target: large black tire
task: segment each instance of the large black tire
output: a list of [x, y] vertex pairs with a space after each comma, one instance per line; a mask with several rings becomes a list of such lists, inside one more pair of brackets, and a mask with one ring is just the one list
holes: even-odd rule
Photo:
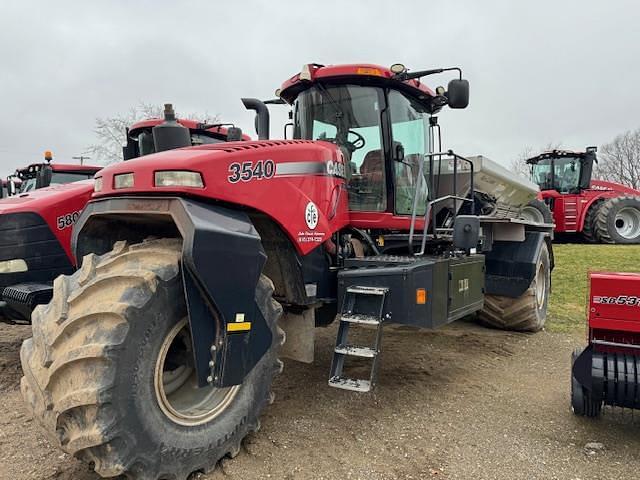
[[546, 203], [538, 199], [533, 199], [521, 210], [521, 218], [537, 223], [554, 224], [553, 216], [551, 211]]
[[520, 297], [514, 298], [495, 295], [486, 295], [484, 307], [477, 315], [480, 322], [490, 327], [514, 331], [525, 331], [534, 332], [542, 330], [545, 324], [551, 284], [550, 256], [546, 243], [544, 243], [538, 255], [536, 262], [536, 274], [529, 287]]
[[[591, 395], [575, 378], [571, 373], [571, 404], [573, 413], [578, 416], [585, 416], [593, 418], [597, 417], [600, 415], [602, 407], [602, 402], [595, 402]], [[572, 369], [575, 361], [582, 351], [581, 349], [576, 349], [572, 354], [571, 365]]]
[[[24, 373], [20, 387], [28, 408], [62, 450], [87, 462], [103, 477], [124, 475], [129, 479], [185, 479], [194, 471], [210, 471], [223, 456], [236, 456], [243, 437], [259, 428], [259, 415], [271, 398], [270, 389], [273, 378], [282, 368], [276, 350], [283, 340], [282, 331], [275, 325], [283, 309], [272, 299], [273, 285], [266, 276], [261, 277], [256, 290], [256, 301], [273, 334], [273, 345], [248, 375], [242, 385], [226, 390], [184, 389], [180, 393], [205, 392], [209, 403], [201, 409], [194, 400], [184, 420], [167, 412], [168, 405], [162, 397], [171, 398], [176, 375], [181, 379], [176, 385], [189, 386], [195, 375], [190, 365], [188, 330], [180, 269], [180, 241], [162, 238], [131, 246], [119, 241], [110, 253], [99, 257], [92, 254], [85, 257], [81, 269], [71, 276], [62, 276], [55, 280], [52, 303], [35, 309], [33, 316], [33, 338], [25, 340], [21, 350], [21, 360]], [[185, 364], [164, 370], [171, 354], [173, 359], [184, 359]], [[218, 409], [207, 409], [215, 403]]]
[[596, 216], [595, 227], [596, 233], [599, 239], [603, 243], [614, 244], [636, 244], [640, 243], [640, 197], [628, 196], [623, 196], [605, 200], [599, 208]]
[[595, 224], [599, 209], [602, 203], [602, 199], [593, 203], [589, 208], [586, 214], [583, 228], [582, 233], [584, 240], [588, 243], [597, 243], [600, 241]]

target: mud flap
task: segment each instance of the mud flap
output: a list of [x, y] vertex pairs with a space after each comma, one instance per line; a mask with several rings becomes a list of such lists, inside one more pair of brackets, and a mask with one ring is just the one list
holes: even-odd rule
[[486, 293], [490, 295], [498, 295], [513, 298], [518, 298], [528, 289], [536, 273], [536, 266], [540, 251], [545, 243], [545, 234], [542, 232], [526, 231], [524, 242], [514, 241], [495, 241], [491, 251], [485, 253], [486, 273]]
[[[219, 388], [240, 384], [272, 344], [272, 333], [255, 301], [256, 287], [266, 260], [260, 237], [246, 213], [222, 207], [180, 198], [121, 197], [93, 201], [86, 206], [74, 229], [72, 245], [78, 257], [78, 247], [92, 243], [108, 249], [117, 240], [137, 240], [158, 230], [158, 219], [162, 216], [175, 224], [183, 239], [182, 269], [185, 293], [193, 342], [194, 360], [200, 386], [211, 384]], [[95, 228], [90, 224], [101, 217], [109, 227], [110, 232]], [[100, 242], [94, 239], [101, 235]]]

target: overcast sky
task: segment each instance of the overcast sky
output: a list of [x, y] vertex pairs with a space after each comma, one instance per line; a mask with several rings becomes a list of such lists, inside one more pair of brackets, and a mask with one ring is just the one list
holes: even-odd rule
[[[3, 176], [19, 166], [41, 159], [43, 150], [52, 149], [57, 162], [68, 161], [95, 141], [93, 130], [95, 117], [120, 114], [139, 102], [174, 103], [178, 111], [218, 114], [226, 121], [233, 121], [253, 136], [253, 116], [242, 108], [240, 96], [271, 98], [284, 79], [298, 72], [303, 64], [314, 62], [325, 64], [362, 62], [388, 65], [401, 61], [412, 70], [460, 65], [471, 84], [471, 101], [468, 109], [442, 112], [441, 121], [446, 146], [464, 154], [483, 154], [506, 165], [527, 146], [538, 147], [553, 142], [577, 149], [609, 142], [616, 134], [640, 127], [640, 4], [637, 0], [534, 1], [374, 1], [321, 0], [217, 1], [18, 1], [2, 0], [0, 7], [0, 89], [2, 112], [0, 119], [0, 172]], [[272, 137], [281, 137], [286, 110], [277, 106], [281, 113], [272, 116]], [[430, 85], [446, 84], [448, 77], [428, 77]]]

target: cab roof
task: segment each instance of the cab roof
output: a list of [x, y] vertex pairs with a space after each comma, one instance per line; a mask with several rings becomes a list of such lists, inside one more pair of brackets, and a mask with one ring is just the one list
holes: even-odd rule
[[78, 173], [82, 173], [91, 174], [95, 173], [103, 168], [102, 166], [95, 166], [75, 164], [49, 163], [51, 164], [43, 163], [35, 163], [16, 170], [16, 176], [21, 177], [28, 176], [36, 172], [41, 169], [46, 165], [50, 166], [53, 172]]
[[552, 158], [573, 157], [581, 158], [586, 156], [588, 154], [595, 154], [595, 150], [591, 150], [592, 146], [585, 151], [580, 151], [564, 150], [556, 149], [549, 151], [547, 151], [533, 157], [527, 159], [526, 163], [530, 164], [534, 164], [541, 160]]
[[428, 103], [437, 94], [418, 79], [413, 79], [404, 81], [395, 79], [395, 75], [388, 67], [372, 64], [356, 64], [334, 65], [307, 64], [303, 66], [301, 72], [293, 76], [284, 82], [277, 94], [288, 103], [292, 103], [300, 92], [309, 88], [316, 82], [327, 81], [366, 83], [374, 85], [389, 86], [406, 92], [424, 103]]
[[[217, 126], [203, 130], [202, 129], [202, 122], [189, 119], [177, 119], [177, 122], [192, 131], [199, 130], [205, 131], [210, 133], [222, 140], [227, 140], [228, 128], [224, 126]], [[130, 135], [135, 137], [144, 129], [148, 129], [161, 124], [165, 121], [163, 118], [150, 118], [135, 123], [130, 127], [129, 132]], [[246, 141], [250, 141], [251, 137], [243, 132], [242, 139]]]

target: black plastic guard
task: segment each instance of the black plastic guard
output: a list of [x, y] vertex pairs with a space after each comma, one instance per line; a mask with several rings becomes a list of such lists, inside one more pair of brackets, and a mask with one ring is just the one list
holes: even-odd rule
[[2, 291], [2, 299], [11, 310], [14, 315], [17, 315], [19, 320], [29, 321], [33, 310], [37, 305], [49, 303], [52, 297], [53, 290], [52, 283], [43, 283], [29, 282], [5, 287]]
[[520, 297], [529, 287], [536, 274], [536, 263], [541, 249], [545, 241], [545, 232], [526, 231], [524, 242], [508, 241], [497, 241], [493, 243], [492, 251], [485, 253], [486, 277], [486, 293], [492, 295], [499, 295], [514, 298]]
[[572, 369], [572, 375], [590, 394], [593, 400], [597, 402], [603, 401], [607, 405], [633, 409], [640, 409], [640, 356], [632, 352], [616, 352], [612, 351], [606, 352], [594, 350], [593, 345], [589, 345], [575, 360]]
[[[212, 376], [214, 386], [223, 387], [239, 384], [270, 347], [272, 340], [272, 334], [255, 301], [256, 288], [266, 257], [257, 232], [245, 213], [217, 206], [206, 205], [184, 200], [184, 207], [192, 228], [183, 229], [183, 275], [199, 381], [200, 386], [207, 385], [207, 376]], [[216, 330], [210, 311], [217, 312], [221, 319]], [[230, 330], [235, 326], [229, 324], [236, 324], [241, 328]], [[210, 360], [214, 361], [213, 368], [209, 367]]]
[[[591, 345], [587, 346], [575, 360], [572, 366], [572, 375], [580, 385], [590, 392], [593, 392], [593, 386], [594, 378], [592, 373], [593, 357], [593, 349]], [[602, 384], [602, 380], [603, 376], [600, 374], [596, 380]], [[602, 391], [601, 387], [599, 391]]]
[[171, 218], [183, 239], [182, 273], [193, 344], [195, 364], [200, 387], [211, 383], [219, 388], [240, 384], [272, 344], [272, 333], [255, 301], [256, 287], [266, 259], [259, 235], [245, 212], [182, 198], [119, 197], [92, 201], [86, 207], [77, 222], [73, 234], [72, 247], [78, 259], [87, 253], [86, 245], [91, 245], [96, 254], [104, 253], [118, 240], [141, 241], [144, 237], [155, 233], [160, 223], [152, 218]]

